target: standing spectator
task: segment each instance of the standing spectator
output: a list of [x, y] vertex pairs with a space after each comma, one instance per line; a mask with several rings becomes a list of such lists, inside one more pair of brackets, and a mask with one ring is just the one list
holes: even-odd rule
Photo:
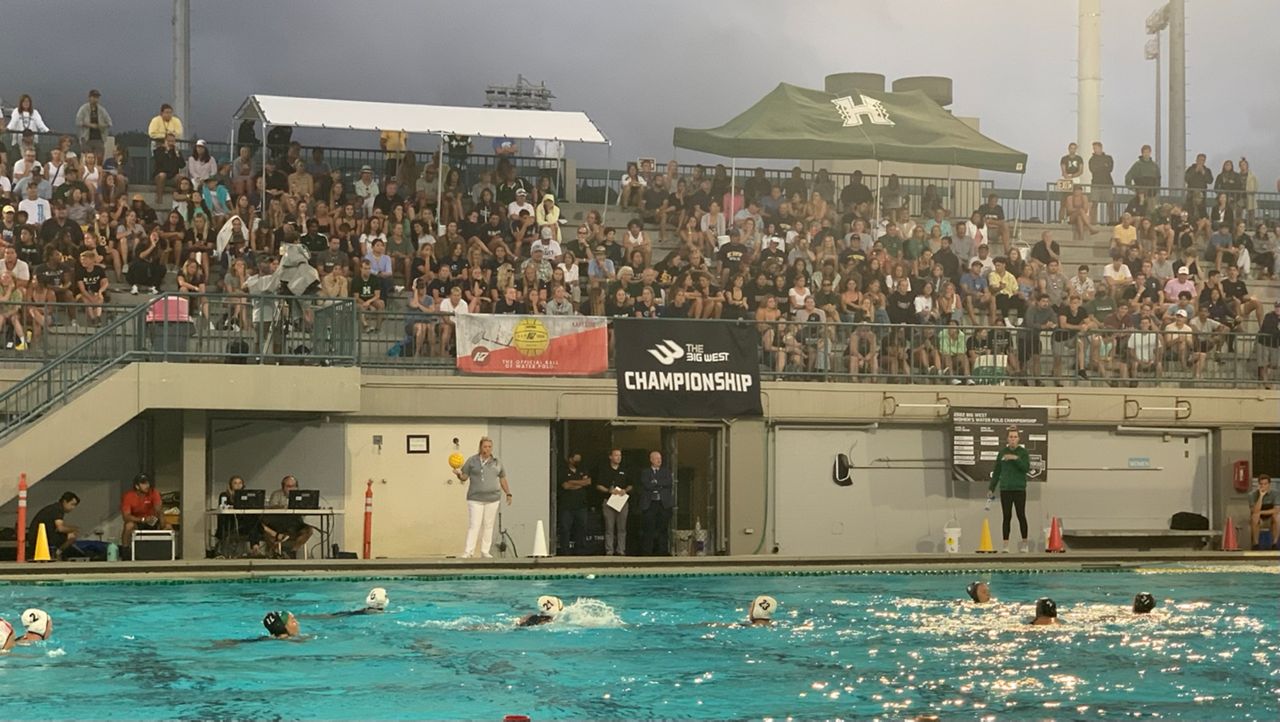
[[1103, 150], [1103, 144], [1099, 141], [1093, 141], [1092, 146], [1092, 152], [1088, 165], [1091, 177], [1092, 199], [1097, 205], [1098, 210], [1097, 217], [1099, 223], [1113, 223], [1115, 218], [1113, 173], [1114, 167], [1114, 159]]
[[1250, 224], [1257, 218], [1258, 205], [1257, 193], [1258, 189], [1258, 177], [1251, 172], [1248, 160], [1242, 157], [1239, 162], [1239, 169], [1238, 173], [1241, 179], [1241, 187], [1244, 193], [1242, 207], [1246, 219]]
[[176, 147], [176, 136], [169, 132], [153, 152], [153, 177], [157, 204], [162, 203], [168, 182], [175, 183], [184, 166], [183, 161]]
[[1261, 472], [1258, 476], [1257, 488], [1250, 493], [1250, 528], [1252, 549], [1258, 550], [1262, 548], [1259, 543], [1262, 520], [1269, 520], [1272, 543], [1271, 549], [1280, 549], [1280, 509], [1277, 505], [1276, 493], [1271, 487], [1271, 476]]
[[587, 553], [587, 525], [588, 511], [591, 500], [593, 483], [591, 478], [581, 467], [582, 458], [580, 453], [572, 452], [567, 459], [557, 499], [557, 525], [559, 546], [558, 553], [562, 555], [583, 555]]
[[1155, 190], [1159, 185], [1161, 176], [1159, 167], [1151, 157], [1152, 149], [1150, 145], [1142, 145], [1139, 158], [1135, 161], [1125, 175], [1125, 185], [1132, 188], [1136, 191], [1145, 191], [1147, 195], [1147, 209], [1148, 213], [1154, 207], [1152, 198]]
[[173, 107], [165, 102], [160, 109], [160, 113], [152, 118], [148, 126], [148, 136], [152, 139], [156, 146], [162, 146], [166, 141], [166, 137], [172, 134], [175, 138], [183, 136], [183, 122], [175, 116]]
[[674, 491], [674, 481], [671, 471], [663, 466], [662, 454], [656, 450], [649, 453], [649, 465], [641, 473], [639, 483], [640, 490], [639, 509], [644, 521], [640, 555], [669, 556], [669, 526], [672, 510], [675, 504]]
[[504, 467], [497, 457], [493, 455], [493, 440], [486, 436], [481, 438], [477, 455], [469, 457], [460, 468], [454, 470], [455, 476], [461, 481], [469, 484], [466, 495], [469, 515], [468, 529], [464, 545], [463, 558], [472, 558], [477, 553], [484, 558], [491, 558], [490, 550], [496, 516], [500, 502], [504, 496], [509, 506], [513, 501]]
[[1061, 157], [1060, 162], [1061, 178], [1065, 180], [1070, 180], [1073, 185], [1080, 185], [1080, 180], [1085, 166], [1082, 158], [1078, 153], [1078, 144], [1072, 141], [1068, 146], [1066, 155]]
[[28, 94], [22, 94], [17, 105], [13, 110], [7, 126], [9, 130], [13, 131], [11, 143], [16, 147], [24, 143], [24, 134], [31, 133], [29, 139], [32, 144], [38, 143], [38, 133], [47, 133], [51, 131], [45, 124], [38, 110], [34, 108], [32, 97]]
[[100, 91], [94, 89], [89, 91], [88, 100], [78, 109], [75, 119], [82, 151], [94, 153], [98, 157], [104, 157], [105, 141], [113, 124], [111, 117], [105, 108], [100, 105]]
[[1266, 388], [1272, 388], [1271, 375], [1274, 370], [1280, 369], [1280, 300], [1274, 304], [1272, 312], [1264, 316], [1259, 331], [1257, 345], [1257, 361], [1259, 380], [1266, 384]]
[[1016, 429], [1009, 429], [1007, 435], [1007, 444], [998, 454], [989, 486], [989, 493], [993, 495], [999, 488], [1002, 513], [1002, 526], [1003, 552], [1008, 553], [1012, 512], [1016, 510], [1022, 539], [1018, 550], [1024, 553], [1028, 551], [1028, 524], [1025, 512], [1027, 475], [1030, 470], [1030, 460], [1028, 450], [1020, 444], [1020, 432]]
[[1206, 211], [1206, 191], [1214, 181], [1214, 176], [1211, 170], [1206, 165], [1206, 156], [1203, 152], [1196, 156], [1194, 163], [1185, 170], [1184, 180], [1187, 190], [1186, 207], [1191, 213], [1194, 220], [1203, 217]]

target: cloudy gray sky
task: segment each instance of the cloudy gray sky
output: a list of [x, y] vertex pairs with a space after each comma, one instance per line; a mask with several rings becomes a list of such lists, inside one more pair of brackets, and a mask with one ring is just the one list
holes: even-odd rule
[[[669, 158], [673, 126], [707, 127], [722, 124], [782, 81], [819, 89], [827, 73], [850, 71], [878, 72], [891, 79], [909, 75], [946, 75], [955, 79], [955, 113], [981, 117], [984, 133], [1030, 154], [1029, 182], [1038, 183], [1057, 174], [1057, 160], [1075, 134], [1076, 3], [1069, 0], [713, 0], [641, 0], [557, 0], [550, 2], [383, 0], [198, 0], [192, 3], [192, 117], [185, 120], [202, 136], [227, 138], [231, 113], [253, 92], [480, 106], [486, 84], [513, 81], [517, 72], [553, 88], [557, 108], [586, 110], [614, 141], [614, 159], [650, 155]], [[170, 1], [72, 2], [68, 0], [5, 0], [5, 16], [22, 22], [0, 34], [0, 95], [8, 106], [23, 92], [30, 92], [50, 126], [68, 127], [88, 87], [98, 87], [120, 130], [142, 128], [161, 102], [171, 100]], [[1264, 188], [1272, 188], [1280, 172], [1280, 42], [1280, 0], [1188, 0], [1188, 152], [1206, 151], [1215, 170], [1225, 158], [1248, 156]], [[1103, 0], [1103, 140], [1122, 168], [1154, 134], [1154, 66], [1143, 58], [1144, 18], [1161, 3], [1157, 0]], [[572, 150], [585, 164], [603, 163], [603, 154]], [[335, 139], [363, 145], [370, 139], [349, 134]]]

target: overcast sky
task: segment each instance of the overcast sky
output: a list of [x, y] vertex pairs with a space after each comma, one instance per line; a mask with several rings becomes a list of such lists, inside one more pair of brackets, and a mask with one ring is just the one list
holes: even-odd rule
[[[1029, 184], [1057, 176], [1057, 161], [1076, 132], [1076, 3], [1069, 0], [768, 0], [683, 0], [515, 2], [390, 0], [198, 0], [192, 3], [192, 118], [183, 119], [203, 137], [227, 139], [230, 116], [247, 94], [262, 93], [480, 106], [486, 84], [512, 82], [518, 72], [553, 89], [557, 109], [585, 110], [614, 142], [614, 160], [645, 155], [670, 158], [673, 126], [711, 127], [730, 119], [782, 81], [820, 89], [828, 72], [878, 72], [890, 79], [911, 75], [942, 75], [954, 78], [954, 113], [980, 117], [985, 134], [1029, 154]], [[50, 127], [68, 128], [89, 87], [101, 88], [118, 130], [139, 129], [171, 95], [171, 3], [167, 0], [5, 0], [5, 16], [22, 24], [0, 34], [0, 95], [7, 106], [29, 91]], [[1271, 189], [1280, 173], [1280, 41], [1280, 0], [1187, 0], [1188, 152], [1206, 151], [1216, 172], [1224, 158], [1249, 157], [1264, 189]], [[1103, 0], [1103, 139], [1122, 172], [1154, 134], [1154, 63], [1143, 60], [1144, 22], [1159, 0]], [[570, 149], [586, 165], [603, 163], [603, 154]], [[330, 139], [361, 146], [370, 138], [349, 134]]]

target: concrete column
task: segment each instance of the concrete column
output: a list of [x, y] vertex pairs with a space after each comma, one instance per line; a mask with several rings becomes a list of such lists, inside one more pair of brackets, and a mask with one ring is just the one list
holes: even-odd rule
[[771, 500], [768, 495], [772, 463], [766, 423], [760, 419], [734, 420], [728, 428], [726, 493], [728, 508], [726, 518], [728, 553], [732, 555], [772, 554], [772, 517]]
[[1169, 187], [1181, 188], [1185, 185], [1184, 172], [1187, 165], [1186, 142], [1186, 78], [1185, 9], [1184, 0], [1170, 0], [1168, 4], [1169, 10], [1169, 79], [1168, 138], [1169, 150], [1167, 158], [1168, 167], [1163, 169]]
[[1080, 153], [1087, 158], [1092, 142], [1100, 140], [1101, 52], [1101, 0], [1078, 0], [1079, 27], [1078, 34], [1078, 142]]
[[173, 104], [176, 114], [183, 123], [183, 137], [189, 136], [193, 121], [190, 116], [190, 0], [174, 0], [172, 20], [173, 26], [173, 53], [174, 57], [173, 76]]
[[208, 518], [205, 513], [208, 505], [209, 489], [207, 468], [208, 448], [208, 426], [206, 412], [202, 410], [184, 410], [182, 416], [181, 466], [182, 470], [181, 487], [181, 558], [188, 560], [200, 560], [205, 558], [208, 523]]

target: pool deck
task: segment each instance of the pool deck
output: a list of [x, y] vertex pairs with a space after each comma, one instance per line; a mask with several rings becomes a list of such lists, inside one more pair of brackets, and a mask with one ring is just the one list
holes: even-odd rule
[[309, 560], [214, 559], [166, 562], [105, 562], [0, 563], [0, 582], [85, 581], [157, 581], [183, 579], [294, 577], [475, 577], [508, 576], [657, 575], [785, 573], [816, 574], [827, 572], [896, 572], [941, 573], [969, 570], [1003, 570], [1019, 572], [1101, 570], [1167, 566], [1216, 567], [1235, 565], [1270, 565], [1280, 573], [1280, 551], [1240, 552], [1182, 551], [1125, 552], [1090, 551], [1061, 554], [919, 554], [842, 557], [728, 556], [718, 557], [592, 557], [502, 558], [483, 560], [442, 557], [414, 559], [333, 559]]

